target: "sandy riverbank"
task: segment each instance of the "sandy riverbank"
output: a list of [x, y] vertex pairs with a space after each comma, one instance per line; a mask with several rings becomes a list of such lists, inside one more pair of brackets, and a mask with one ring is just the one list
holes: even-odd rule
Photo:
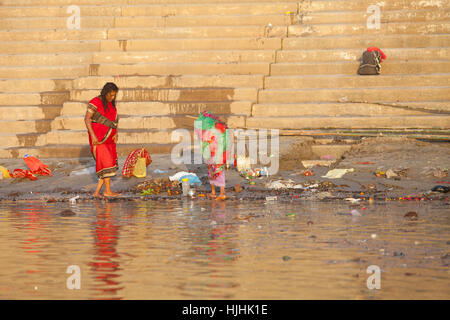
[[[263, 199], [267, 196], [276, 196], [280, 199], [302, 199], [319, 200], [357, 198], [380, 200], [404, 198], [414, 200], [439, 199], [448, 201], [448, 193], [430, 190], [439, 185], [449, 187], [448, 167], [450, 163], [450, 149], [448, 143], [429, 143], [403, 138], [380, 138], [365, 138], [362, 143], [354, 146], [336, 163], [330, 167], [315, 167], [308, 169], [314, 176], [305, 176], [306, 169], [301, 165], [301, 161], [310, 156], [307, 151], [299, 153], [295, 147], [301, 144], [294, 140], [284, 141], [284, 147], [280, 149], [280, 169], [278, 174], [267, 177], [260, 177], [248, 180], [243, 177], [234, 169], [226, 170], [227, 186], [227, 195], [229, 199]], [[76, 195], [80, 196], [79, 201], [89, 201], [97, 181], [95, 173], [76, 175], [72, 173], [88, 168], [94, 168], [95, 162], [90, 158], [79, 159], [40, 159], [54, 172], [52, 177], [39, 176], [35, 182], [27, 179], [0, 179], [0, 201], [21, 200], [67, 201]], [[210, 189], [207, 178], [206, 165], [175, 165], [171, 162], [169, 153], [152, 155], [153, 162], [147, 169], [148, 174], [146, 178], [122, 178], [119, 171], [117, 176], [112, 179], [112, 190], [122, 192], [120, 199], [154, 199], [181, 198], [180, 194], [168, 193], [164, 189], [157, 194], [142, 196], [136, 189], [137, 185], [157, 179], [164, 181], [170, 176], [180, 171], [195, 172], [202, 182], [202, 186], [196, 188], [197, 195], [207, 193]], [[17, 168], [26, 169], [23, 159], [0, 160], [0, 164], [12, 171]], [[322, 178], [329, 170], [336, 168], [355, 170], [337, 179]], [[294, 188], [270, 189], [269, 186], [298, 186]], [[376, 175], [377, 170], [382, 173], [393, 173], [393, 176]], [[234, 187], [239, 183], [243, 190], [237, 193]], [[296, 161], [283, 163], [283, 159], [295, 159], [298, 154]], [[122, 168], [125, 158], [119, 159], [119, 167]], [[168, 173], [155, 173], [156, 168]]]

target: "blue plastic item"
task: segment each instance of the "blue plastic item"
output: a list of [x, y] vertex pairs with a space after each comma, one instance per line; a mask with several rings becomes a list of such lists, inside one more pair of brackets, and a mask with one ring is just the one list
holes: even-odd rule
[[185, 175], [181, 177], [180, 177], [179, 181], [181, 181], [186, 178], [188, 179], [190, 185], [197, 184], [201, 185], [202, 184], [199, 178], [195, 175]]

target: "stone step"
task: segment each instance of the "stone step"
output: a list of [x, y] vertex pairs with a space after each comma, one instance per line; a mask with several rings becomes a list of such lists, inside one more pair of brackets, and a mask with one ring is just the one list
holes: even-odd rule
[[251, 62], [253, 63], [143, 63], [130, 65], [118, 64], [110, 64], [92, 65], [90, 68], [89, 75], [96, 76], [109, 76], [113, 75], [128, 76], [169, 75], [248, 75], [268, 75], [269, 73], [270, 63], [257, 63]]
[[0, 106], [18, 106], [37, 105], [43, 105], [41, 106], [49, 105], [61, 105], [69, 99], [69, 94], [68, 90], [63, 92], [53, 92], [31, 93], [0, 93]]
[[161, 51], [176, 50], [218, 50], [277, 50], [281, 49], [281, 38], [270, 38], [248, 37], [232, 38], [220, 37], [218, 38], [172, 38], [159, 38], [116, 40], [105, 40], [101, 41], [101, 51], [145, 51], [156, 50]]
[[[389, 22], [403, 22], [407, 23], [412, 22], [435, 21], [441, 21], [449, 20], [450, 16], [450, 9], [433, 8], [431, 9], [412, 10], [402, 9], [391, 11], [381, 10], [380, 22], [386, 23]], [[368, 13], [365, 9], [364, 11], [355, 11], [313, 12], [300, 13], [300, 24], [317, 24], [356, 23], [358, 24], [367, 23], [368, 19], [373, 15], [373, 11]]]
[[0, 134], [10, 134], [14, 135], [44, 133], [49, 132], [51, 128], [52, 119], [40, 119], [38, 120], [0, 120]]
[[366, 129], [389, 128], [436, 128], [440, 129], [445, 128], [450, 128], [450, 116], [434, 115], [432, 116], [389, 116], [359, 117], [250, 117], [246, 119], [247, 128], [296, 129], [314, 129], [337, 128], [359, 128]]
[[266, 117], [313, 116], [322, 116], [337, 117], [353, 115], [356, 116], [372, 116], [391, 115], [395, 116], [402, 115], [406, 116], [411, 115], [425, 115], [429, 113], [425, 112], [398, 107], [393, 107], [367, 103], [304, 103], [273, 104], [254, 104], [252, 108], [252, 116], [257, 117]]
[[219, 0], [215, 3], [203, 3], [199, 4], [193, 3], [184, 4], [144, 5], [138, 5], [122, 6], [122, 16], [168, 16], [213, 15], [247, 14], [248, 15], [279, 14], [284, 14], [287, 12], [297, 12], [297, 4], [293, 2], [261, 2], [256, 5], [253, 3], [245, 3], [245, 1], [240, 3], [222, 3]]
[[74, 65], [70, 66], [40, 66], [0, 67], [0, 79], [30, 79], [34, 78], [55, 79], [71, 79], [82, 76], [88, 76], [92, 71], [92, 67], [88, 65]]
[[16, 135], [12, 134], [4, 134], [0, 133], [0, 137], [2, 142], [2, 148], [13, 147], [24, 146], [24, 143], [20, 141], [18, 137]]
[[400, 102], [396, 105], [401, 106], [407, 106], [407, 107], [416, 109], [421, 110], [432, 110], [437, 111], [450, 112], [450, 103], [447, 101], [429, 101], [427, 102], [412, 102], [404, 103]]
[[[275, 50], [239, 50], [237, 51], [223, 50], [218, 51], [214, 50], [188, 51], [178, 50], [180, 51], [157, 51], [135, 52], [103, 52], [93, 53], [93, 63], [96, 64], [110, 63], [125, 64], [132, 64], [145, 62], [160, 63], [158, 62], [167, 63], [217, 62], [226, 63], [257, 62], [275, 62]], [[0, 58], [0, 64], [2, 61], [0, 56]]]
[[10, 105], [40, 105], [41, 103], [41, 98], [40, 94], [36, 93], [0, 93], [0, 106], [3, 105], [7, 106]]
[[[263, 14], [267, 12], [297, 12], [296, 2], [291, 0], [280, 3], [273, 1], [258, 2], [258, 7], [254, 5], [255, 0], [246, 0], [245, 3], [227, 0], [214, 3], [204, 0], [191, 1], [188, 5], [181, 0], [171, 0], [163, 6], [160, 1], [135, 0], [125, 1], [115, 0], [99, 5], [95, 5], [98, 0], [88, 3], [84, 0], [75, 2], [79, 5], [83, 16], [107, 15], [115, 16], [128, 15], [134, 16], [154, 14], [163, 16], [168, 15], [217, 14], [224, 14], [228, 12], [239, 13]], [[29, 1], [22, 5], [29, 5], [27, 12], [20, 12], [21, 7], [6, 7], [6, 5], [21, 5], [21, 1], [4, 0], [2, 2], [5, 7], [0, 12], [0, 16], [7, 17], [10, 10], [10, 16], [20, 17], [33, 16], [67, 16], [67, 8], [63, 5], [73, 5], [73, 1], [58, 2], [54, 0], [36, 2], [32, 3]], [[306, 1], [299, 3], [300, 12], [341, 11], [365, 11], [373, 2], [368, 0], [356, 2], [347, 0], [345, 1]], [[440, 9], [444, 10], [449, 7], [441, 1], [405, 1], [385, 2], [378, 3], [382, 11], [397, 10], [409, 10]]]
[[[257, 4], [241, 2], [237, 3], [223, 3], [219, 2], [213, 3], [183, 3], [145, 4], [134, 5], [123, 3], [120, 5], [102, 5], [98, 6], [92, 5], [86, 5], [80, 6], [81, 16], [164, 16], [216, 15], [231, 14], [247, 14], [252, 15], [271, 14], [278, 13], [283, 14], [288, 11], [293, 12], [297, 12], [297, 3], [293, 2], [262, 2]], [[0, 7], [0, 17], [68, 17], [71, 15], [67, 13], [67, 7], [46, 5], [44, 6], [31, 6], [24, 10], [23, 7]]]
[[[146, 129], [142, 130], [136, 129], [130, 130], [120, 129], [118, 144], [152, 144], [150, 143], [168, 144], [172, 144], [172, 134], [173, 130], [161, 130], [157, 129], [151, 130]], [[41, 146], [55, 144], [55, 145], [62, 144], [68, 145], [88, 143], [88, 134], [86, 129], [82, 130], [57, 130], [49, 132], [46, 134], [39, 137], [36, 142], [36, 146]]]
[[[343, 62], [299, 63], [278, 63], [271, 65], [271, 70], [270, 74], [273, 76], [290, 75], [335, 75], [340, 74], [355, 75], [359, 66], [358, 62], [355, 61], [351, 62]], [[388, 75], [420, 74], [441, 73], [450, 73], [450, 61], [422, 61], [424, 60], [415, 61], [411, 60], [407, 61], [394, 61], [384, 60], [381, 65], [381, 74]]]
[[57, 54], [4, 54], [0, 55], [0, 68], [4, 67], [15, 66], [43, 66], [82, 65], [86, 65], [92, 64], [93, 57], [93, 53], [61, 53]]
[[339, 159], [345, 152], [349, 151], [352, 147], [352, 145], [338, 145], [334, 144], [336, 145], [312, 145], [311, 148], [313, 153], [317, 155], [319, 159], [323, 156], [333, 156], [335, 160], [336, 159]]
[[264, 14], [254, 15], [246, 13], [240, 14], [233, 14], [227, 13], [221, 14], [213, 13], [208, 15], [186, 16], [173, 15], [165, 16], [139, 16], [117, 17], [115, 20], [115, 28], [158, 27], [180, 27], [203, 26], [265, 26], [271, 24], [274, 26], [280, 25], [282, 26], [294, 23], [298, 23], [298, 18], [294, 16], [288, 15], [284, 12], [277, 12], [273, 15], [271, 11]]
[[323, 89], [270, 89], [259, 92], [259, 103], [290, 103], [313, 102], [367, 102], [371, 103], [392, 102], [410, 102], [444, 100], [450, 100], [450, 86], [444, 87], [413, 87], [403, 88], [399, 87], [395, 88], [388, 87], [372, 88], [337, 89], [333, 88]]
[[[73, 2], [67, 6], [53, 6], [46, 4], [39, 6], [6, 6], [4, 5], [0, 6], [0, 18], [12, 18], [35, 17], [47, 17], [51, 18], [58, 17], [64, 17], [68, 18], [74, 13], [68, 13], [68, 6], [74, 4]], [[122, 15], [122, 6], [118, 5], [84, 5], [80, 7], [80, 13], [81, 17], [109, 16], [114, 17]]]
[[[220, 102], [227, 101], [235, 101], [242, 100], [255, 101], [257, 97], [257, 88], [177, 88], [175, 89], [125, 89], [119, 90], [116, 98], [118, 102], [131, 102], [150, 101], [181, 102], [216, 101]], [[70, 90], [70, 101], [78, 101], [87, 102], [99, 94], [98, 90]]]
[[[0, 136], [2, 140], [2, 148], [10, 148], [27, 147], [32, 148], [55, 144], [64, 144], [68, 145], [88, 143], [88, 136], [83, 117], [61, 117], [54, 121], [46, 121], [46, 125], [45, 131], [37, 132], [13, 132], [0, 130]], [[144, 144], [148, 143], [163, 144], [172, 143], [172, 133], [179, 129], [188, 129], [191, 135], [195, 119], [191, 117], [176, 116], [174, 117], [126, 117], [120, 120], [119, 135], [119, 144]], [[245, 128], [245, 117], [237, 115], [219, 115], [221, 119], [227, 122], [232, 128]], [[38, 124], [45, 122], [42, 120], [38, 121], [23, 121], [26, 126], [38, 130]], [[14, 124], [14, 122], [1, 121], [2, 127], [6, 124]], [[16, 124], [15, 129], [20, 130]], [[23, 122], [15, 122], [19, 124]]]
[[[89, 145], [81, 144], [83, 145], [65, 145], [45, 146], [39, 149], [43, 157], [52, 158], [59, 158], [66, 157], [70, 158], [87, 157], [92, 157]], [[117, 153], [119, 157], [124, 157], [128, 156], [131, 152], [138, 148], [145, 148], [150, 155], [157, 154], [170, 154], [175, 144], [146, 143], [147, 144], [120, 144], [116, 146]], [[117, 173], [118, 176], [121, 175], [122, 167], [120, 167]], [[152, 176], [151, 175], [150, 171], [147, 171], [148, 176]]]
[[61, 115], [62, 106], [0, 106], [0, 120], [32, 120], [53, 119]]
[[448, 141], [450, 138], [450, 130], [447, 128], [390, 128], [371, 128], [363, 129], [338, 128], [336, 129], [283, 129], [279, 130], [279, 134], [286, 137], [299, 136], [305, 139], [316, 142], [318, 137], [333, 137], [332, 141], [328, 143], [349, 144], [359, 143], [360, 140], [366, 137], [376, 137], [381, 136], [390, 137], [401, 136], [416, 139], [432, 139], [436, 141]]
[[[195, 117], [177, 116], [161, 116], [147, 115], [133, 116], [128, 115], [120, 117], [119, 125], [119, 133], [123, 130], [172, 130], [184, 128], [193, 128]], [[64, 130], [86, 130], [84, 120], [84, 116], [72, 116], [70, 117], [59, 117], [52, 122], [51, 127], [51, 131]], [[236, 128], [241, 128], [245, 127], [245, 120], [246, 116], [242, 115], [226, 115], [216, 114], [222, 119], [231, 127]]]
[[[117, 28], [107, 30], [107, 38], [101, 38], [106, 35], [98, 33], [89, 38], [93, 40], [99, 39], [122, 40], [143, 39], [143, 35], [147, 38], [221, 38], [243, 38], [254, 37], [258, 38], [283, 37], [287, 37], [287, 27], [283, 26], [274, 26], [270, 28], [266, 26], [197, 26], [193, 27], [165, 27], [143, 28]], [[18, 38], [25, 37], [33, 37], [29, 32], [23, 35], [17, 35]], [[11, 40], [5, 35], [0, 32], [0, 39]], [[53, 35], [57, 37], [60, 35]]]
[[5, 93], [11, 93], [15, 92], [26, 93], [46, 92], [55, 91], [66, 91], [72, 89], [72, 81], [67, 79], [56, 80], [54, 79], [7, 79], [5, 80], [0, 80], [0, 92]]
[[[156, 102], [152, 101], [144, 102], [125, 102], [119, 101], [117, 105], [119, 117], [126, 116], [165, 116], [188, 115], [197, 115], [202, 111], [206, 110], [216, 114], [250, 115], [253, 101], [236, 101], [214, 102], [202, 101], [204, 102]], [[64, 117], [77, 116], [84, 116], [87, 109], [87, 104], [78, 102], [66, 102], [63, 106], [60, 115]]]
[[388, 35], [415, 34], [419, 35], [426, 34], [446, 34], [450, 33], [450, 23], [446, 22], [422, 22], [410, 23], [397, 22], [393, 23], [381, 23], [380, 29], [368, 29], [366, 24], [327, 24], [305, 25], [293, 25], [288, 27], [288, 37], [298, 37], [346, 35], [350, 36], [355, 35]]
[[[8, 54], [0, 55], [0, 66], [45, 66], [83, 64], [96, 64], [111, 63], [126, 64], [141, 63], [146, 61], [167, 63], [218, 62], [226, 63], [255, 62], [275, 62], [275, 50], [241, 50], [231, 51], [223, 50], [175, 51], [166, 51], [126, 52], [103, 52], [89, 53], [29, 54]], [[293, 62], [320, 62], [343, 61], [355, 61], [359, 59], [365, 49], [347, 49], [335, 50], [284, 50], [276, 52], [276, 62], [282, 63]], [[390, 61], [401, 60], [449, 60], [450, 47], [444, 48], [430, 48], [390, 49], [384, 50]]]
[[68, 66], [39, 66], [33, 67], [29, 66], [21, 67], [4, 67], [0, 68], [0, 79], [23, 79], [34, 78], [73, 79], [78, 77], [95, 76], [146, 76], [153, 75], [166, 76], [173, 75], [173, 76], [182, 75], [268, 75], [269, 71], [270, 63], [266, 62], [260, 63], [249, 62], [247, 63], [143, 63], [130, 65], [122, 64], [99, 64]]
[[71, 30], [67, 29], [42, 29], [20, 30], [16, 30], [8, 31], [0, 30], [0, 41], [35, 41], [76, 40], [101, 40], [108, 39], [108, 30], [100, 28], [92, 28], [90, 29]]
[[[84, 144], [74, 145], [49, 145], [38, 147], [12, 147], [8, 148], [0, 147], [0, 159], [18, 159], [23, 158], [25, 154], [32, 154], [45, 162], [43, 159], [50, 158], [69, 158], [92, 157], [88, 143]], [[144, 147], [151, 155], [156, 154], [169, 154], [175, 145], [175, 144], [156, 144], [128, 144], [130, 145], [121, 144], [117, 145], [117, 153], [119, 157], [125, 157], [129, 155], [131, 151], [135, 150], [135, 149]], [[116, 174], [120, 175], [121, 171]]]
[[341, 49], [349, 49], [356, 48], [361, 50], [373, 46], [377, 46], [385, 50], [388, 48], [416, 48], [439, 47], [448, 47], [450, 42], [450, 34], [434, 34], [412, 35], [399, 34], [397, 35], [383, 35], [383, 37], [368, 35], [337, 36], [317, 37], [302, 37], [286, 38], [282, 39], [282, 46], [284, 50], [297, 50], [330, 49], [334, 50]]
[[[287, 50], [277, 51], [276, 62], [284, 63], [291, 62], [321, 62], [344, 61], [355, 61], [360, 60], [365, 49], [330, 49], [328, 50]], [[450, 47], [445, 47], [443, 48], [410, 48], [382, 49], [389, 61], [420, 60], [450, 60]]]
[[[66, 13], [63, 17], [54, 16], [52, 17], [24, 17], [6, 18], [0, 20], [0, 29], [6, 30], [37, 29], [67, 29], [68, 18], [72, 15]], [[116, 18], [112, 16], [98, 17], [85, 17], [81, 16], [80, 25], [81, 28], [114, 28], [115, 24]]]
[[370, 0], [360, 0], [356, 1], [350, 0], [322, 0], [320, 1], [304, 1], [299, 3], [300, 12], [306, 11], [310, 12], [327, 11], [366, 11], [369, 6], [374, 4], [379, 6], [382, 12], [392, 10], [411, 10], [434, 9], [446, 9], [450, 6], [444, 1], [433, 1], [411, 0], [401, 0], [381, 2], [375, 3]]
[[359, 88], [382, 87], [407, 87], [411, 86], [415, 87], [419, 84], [424, 87], [429, 86], [444, 86], [448, 84], [449, 74], [441, 73], [443, 74], [411, 75], [386, 75], [384, 74], [371, 76], [349, 75], [334, 75], [302, 76], [298, 75], [286, 76], [269, 76], [264, 79], [264, 85], [265, 89], [293, 89], [316, 88]]
[[57, 41], [3, 41], [2, 54], [29, 54], [31, 53], [36, 54], [49, 53], [53, 54], [62, 53], [74, 53], [91, 52], [95, 52], [100, 50], [100, 41], [96, 40], [92, 40], [88, 41], [84, 40], [64, 40], [60, 41], [56, 40]]
[[[298, 18], [294, 16], [283, 14], [276, 14], [252, 15], [245, 14], [233, 15], [229, 14], [219, 15], [191, 16], [153, 16], [113, 17], [109, 16], [101, 17], [83, 17], [80, 23], [80, 28], [130, 28], [169, 27], [209, 26], [234, 26], [238, 25], [245, 26], [256, 26], [260, 25], [265, 26], [269, 24], [275, 25], [288, 25], [294, 23], [298, 23]], [[0, 20], [0, 29], [9, 30], [34, 29], [67, 29], [67, 24], [68, 16], [64, 17], [43, 17], [9, 18]]]
[[[263, 75], [181, 75], [175, 76], [171, 75], [167, 76], [164, 75], [160, 76], [131, 76], [109, 77], [81, 77], [73, 80], [73, 89], [96, 89], [101, 90], [105, 83], [109, 82], [113, 82], [120, 88], [139, 88], [143, 89], [150, 88], [174, 88], [223, 87], [234, 87], [232, 88], [242, 87], [251, 88], [249, 87], [259, 88], [263, 88]], [[1, 81], [0, 86], [1, 89]]]
[[[2, 3], [9, 6], [13, 5], [20, 6], [60, 6], [76, 4], [79, 5], [126, 5], [159, 4], [163, 3], [168, 4], [187, 4], [185, 3], [198, 4], [211, 3], [211, 0], [141, 0], [71, 0], [3, 0]], [[246, 0], [243, 2], [248, 3], [263, 2], [268, 3], [275, 2], [279, 2], [279, 0]], [[244, 1], [234, 0], [220, 0], [220, 3], [241, 3]], [[283, 2], [292, 2], [296, 3], [299, 0], [283, 0]]]
[[330, 146], [339, 145], [339, 146], [343, 144], [346, 145], [352, 145], [360, 143], [360, 140], [358, 139], [347, 139], [339, 138], [337, 143], [336, 138], [320, 138], [314, 137], [313, 140], [316, 145], [328, 145]]
[[45, 138], [46, 133], [40, 133], [31, 132], [27, 133], [4, 133], [0, 134], [0, 136], [4, 142], [2, 144], [2, 148], [34, 148], [42, 145]]

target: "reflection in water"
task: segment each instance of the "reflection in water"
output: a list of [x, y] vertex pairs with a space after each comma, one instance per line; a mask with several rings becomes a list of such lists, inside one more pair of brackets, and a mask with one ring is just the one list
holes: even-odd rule
[[[236, 238], [236, 228], [225, 222], [227, 217], [226, 202], [221, 201], [220, 203], [214, 201], [211, 205], [211, 218], [215, 227], [211, 229], [210, 234], [205, 247], [206, 249], [206, 253], [210, 261], [209, 266], [211, 270], [210, 276], [212, 281], [206, 285], [211, 288], [234, 288], [240, 285], [234, 281], [226, 281], [225, 283], [221, 284], [220, 278], [223, 277], [221, 268], [228, 261], [235, 261], [238, 257], [238, 250], [236, 240], [231, 240]], [[215, 295], [212, 297], [221, 299], [228, 298], [232, 298], [232, 294], [227, 293], [222, 295]]]
[[[222, 262], [237, 259], [238, 255], [237, 250], [233, 251], [236, 246], [237, 245], [230, 240], [235, 237], [235, 234], [231, 234], [237, 229], [230, 224], [225, 223], [227, 215], [225, 202], [221, 201], [222, 202], [212, 202], [211, 209], [211, 218], [215, 227], [211, 229], [209, 238], [206, 245], [207, 247], [207, 254], [211, 262]], [[215, 264], [211, 263], [212, 267]]]
[[181, 204], [179, 228], [182, 233], [183, 242], [178, 250], [180, 258], [177, 260], [186, 264], [195, 277], [184, 277], [176, 287], [178, 291], [182, 292], [183, 298], [197, 298], [205, 296], [215, 299], [229, 299], [233, 297], [233, 292], [229, 289], [238, 287], [239, 283], [235, 280], [232, 270], [239, 255], [237, 227], [233, 222], [232, 210], [228, 209], [226, 202], [209, 201], [201, 204], [199, 208], [195, 203], [185, 199]]
[[[45, 244], [49, 239], [45, 236], [47, 227], [46, 225], [47, 219], [46, 208], [41, 206], [32, 205], [25, 208], [23, 216], [25, 219], [25, 223], [19, 228], [25, 230], [25, 238], [22, 242], [22, 247], [27, 257], [25, 260], [34, 259], [40, 263], [44, 260], [39, 256], [45, 248]], [[25, 270], [27, 274], [36, 274], [36, 277], [39, 277], [40, 267], [35, 265], [28, 267]], [[30, 281], [30, 290], [32, 286]]]
[[[447, 204], [399, 203], [391, 202], [365, 206], [366, 210], [358, 208], [362, 216], [352, 217], [350, 211], [355, 208], [347, 203], [279, 202], [272, 203], [232, 201], [218, 202], [199, 199], [194, 201], [185, 199], [172, 201], [100, 202], [79, 203], [71, 208], [76, 214], [71, 216], [60, 216], [60, 212], [68, 208], [66, 203], [0, 203], [0, 299], [273, 299], [446, 299], [450, 298], [449, 255], [449, 213]], [[65, 286], [68, 275], [65, 271], [69, 265], [79, 265], [81, 270], [81, 290], [68, 290]], [[374, 291], [367, 288], [366, 281], [369, 276], [366, 271], [368, 265], [378, 265], [382, 271], [381, 289]], [[411, 221], [403, 217], [407, 211], [418, 211], [419, 220]]]
[[45, 224], [47, 217], [45, 208], [40, 206], [28, 206], [24, 211], [24, 215], [26, 223], [23, 224], [23, 227], [26, 231], [26, 238], [23, 242], [23, 248], [27, 254], [36, 254], [42, 252], [42, 244], [48, 239], [42, 235], [45, 234]]
[[103, 298], [108, 297], [107, 299], [123, 299], [116, 294], [124, 287], [120, 287], [120, 282], [116, 279], [120, 276], [117, 272], [121, 270], [119, 264], [120, 255], [117, 253], [116, 248], [119, 236], [119, 227], [115, 222], [113, 217], [111, 214], [112, 204], [108, 202], [102, 203], [96, 200], [95, 205], [97, 216], [97, 220], [93, 223], [95, 232], [94, 237], [94, 245], [95, 255], [93, 261], [89, 264], [92, 268], [92, 270], [96, 279], [102, 282], [95, 288]]

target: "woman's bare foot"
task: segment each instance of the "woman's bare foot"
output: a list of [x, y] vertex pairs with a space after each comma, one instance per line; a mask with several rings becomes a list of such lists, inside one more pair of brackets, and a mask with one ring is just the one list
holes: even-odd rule
[[111, 191], [112, 192], [104, 192], [103, 196], [104, 195], [106, 197], [117, 197], [121, 195], [121, 193], [115, 193]]
[[207, 193], [207, 197], [210, 199], [214, 199], [218, 196], [215, 194], [211, 193]]
[[226, 195], [225, 194], [221, 194], [214, 200], [222, 201], [226, 200]]
[[95, 198], [102, 199], [104, 198], [104, 196], [96, 192], [96, 194], [95, 192], [92, 196]]

